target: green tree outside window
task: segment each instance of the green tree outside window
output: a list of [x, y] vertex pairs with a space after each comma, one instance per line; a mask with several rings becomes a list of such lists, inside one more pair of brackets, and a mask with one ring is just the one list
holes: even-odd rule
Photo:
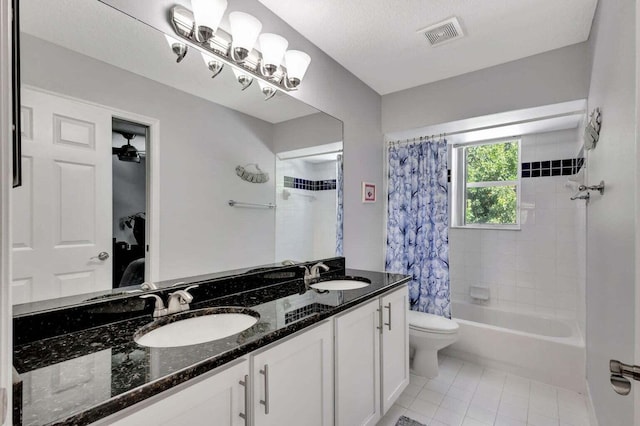
[[466, 162], [466, 193], [465, 224], [502, 224], [513, 225], [517, 224], [517, 211], [519, 163], [519, 144], [517, 140], [499, 143], [471, 146], [465, 148]]

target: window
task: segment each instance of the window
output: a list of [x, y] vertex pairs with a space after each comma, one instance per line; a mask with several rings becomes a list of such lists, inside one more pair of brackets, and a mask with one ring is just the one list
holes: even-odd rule
[[452, 155], [452, 225], [459, 227], [484, 227], [504, 229], [519, 229], [520, 181], [520, 139], [496, 141], [453, 146]]

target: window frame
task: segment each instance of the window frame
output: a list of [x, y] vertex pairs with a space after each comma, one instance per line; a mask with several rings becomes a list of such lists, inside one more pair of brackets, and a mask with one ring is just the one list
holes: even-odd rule
[[[519, 135], [509, 138], [502, 138], [465, 143], [456, 144], [452, 145], [451, 156], [452, 161], [451, 184], [451, 191], [452, 195], [451, 200], [451, 228], [478, 229], [511, 230], [521, 230], [521, 185], [522, 177], [521, 172], [522, 139]], [[471, 182], [466, 182], [467, 174], [466, 149], [470, 147], [485, 145], [491, 145], [508, 143], [516, 141], [518, 148], [517, 173], [517, 179], [509, 181], [493, 181]], [[466, 223], [467, 188], [497, 187], [501, 186], [516, 186], [516, 224], [480, 224], [476, 223], [470, 224]]]

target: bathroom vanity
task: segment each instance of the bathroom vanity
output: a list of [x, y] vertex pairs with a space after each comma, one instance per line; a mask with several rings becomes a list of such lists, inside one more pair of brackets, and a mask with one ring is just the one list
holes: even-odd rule
[[199, 287], [189, 290], [193, 296], [191, 311], [220, 306], [246, 307], [259, 314], [258, 322], [246, 330], [214, 341], [178, 347], [146, 347], [135, 342], [134, 335], [140, 328], [153, 322], [154, 300], [139, 298], [140, 293], [93, 300], [73, 306], [19, 315], [13, 320], [17, 335], [14, 351], [14, 363], [21, 380], [22, 400], [15, 401], [24, 425], [62, 424], [105, 424], [130, 425], [161, 424], [206, 424], [227, 425], [282, 425], [287, 424], [326, 425], [375, 424], [409, 383], [408, 329], [406, 319], [408, 296], [406, 284], [409, 278], [403, 275], [345, 269], [343, 257], [324, 261], [330, 268], [319, 280], [351, 276], [367, 279], [371, 283], [362, 288], [322, 292], [305, 285], [299, 265], [275, 268], [208, 280], [187, 280], [175, 287], [164, 287], [145, 294], [157, 294], [166, 301], [169, 293], [196, 283]]

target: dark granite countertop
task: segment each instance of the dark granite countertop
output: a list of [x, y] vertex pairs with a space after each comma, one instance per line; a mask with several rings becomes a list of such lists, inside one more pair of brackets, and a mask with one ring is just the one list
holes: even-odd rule
[[149, 348], [138, 345], [133, 339], [134, 333], [141, 327], [153, 321], [150, 313], [65, 334], [17, 344], [14, 348], [14, 364], [22, 380], [22, 417], [24, 425], [41, 425], [48, 424], [83, 425], [91, 423], [204, 373], [390, 290], [408, 281], [404, 275], [346, 269], [347, 276], [364, 277], [372, 281], [369, 286], [360, 289], [322, 293], [306, 291], [301, 279], [268, 286], [198, 302], [199, 289], [192, 290], [193, 297], [192, 310], [218, 306], [250, 307], [261, 315], [258, 323], [241, 333], [208, 343], [172, 348]]

